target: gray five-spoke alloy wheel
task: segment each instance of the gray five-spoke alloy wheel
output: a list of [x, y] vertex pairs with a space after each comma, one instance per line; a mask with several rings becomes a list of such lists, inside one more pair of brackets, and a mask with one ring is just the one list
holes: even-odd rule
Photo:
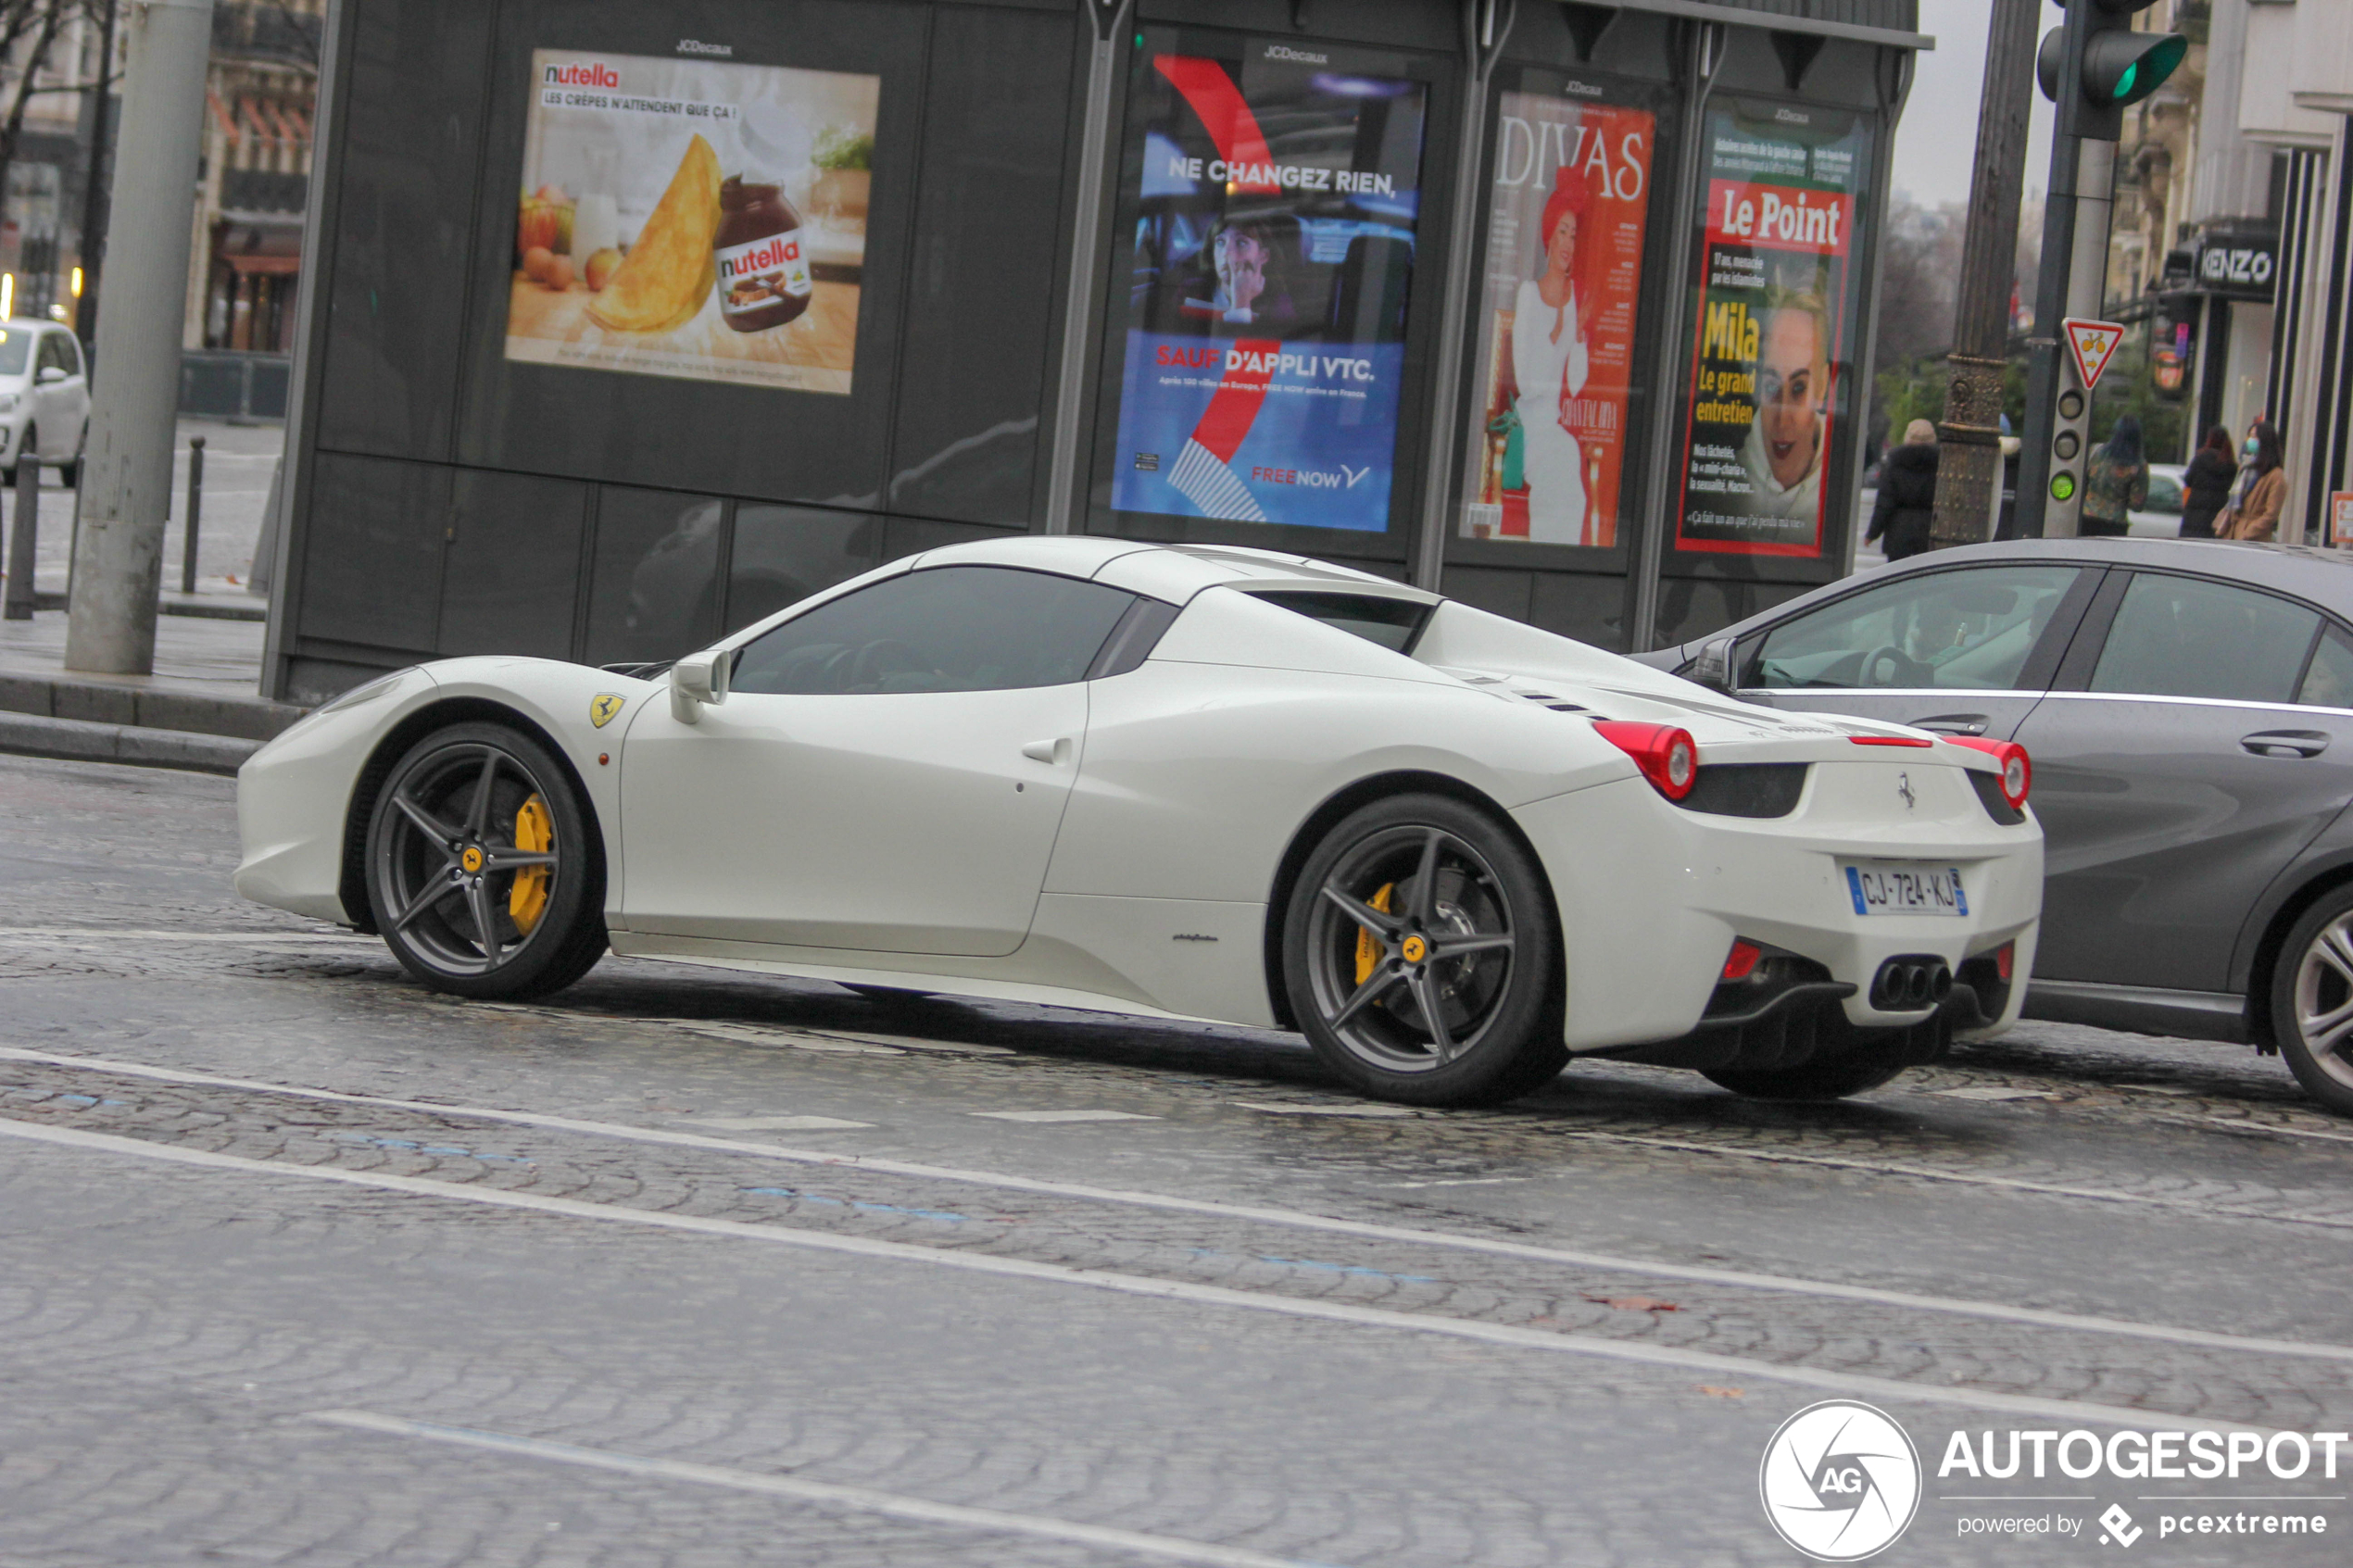
[[1557, 927], [1541, 873], [1517, 840], [1484, 813], [1450, 798], [1412, 795], [1377, 802], [1338, 823], [1305, 861], [1286, 918], [1285, 969], [1294, 1014], [1325, 1061], [1367, 1092], [1424, 1104], [1478, 1104], [1527, 1092], [1557, 1072], [1567, 1054], [1561, 1044]]
[[2317, 923], [2309, 917], [2299, 930], [2300, 948], [2287, 956], [2295, 967], [2288, 998], [2292, 1010], [2281, 1034], [2290, 1064], [2309, 1091], [2339, 1110], [2353, 1110], [2353, 909], [2331, 909]]
[[572, 782], [546, 750], [519, 733], [473, 722], [441, 731], [415, 746], [388, 774], [374, 808], [368, 845], [368, 891], [376, 926], [406, 968], [436, 987], [482, 997], [542, 994], [577, 979], [603, 949], [601, 872]]

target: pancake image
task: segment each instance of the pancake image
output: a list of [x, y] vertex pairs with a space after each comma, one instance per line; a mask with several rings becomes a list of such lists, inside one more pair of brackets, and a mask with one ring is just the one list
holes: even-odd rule
[[663, 332], [684, 325], [699, 310], [715, 283], [714, 239], [721, 218], [720, 194], [722, 180], [718, 157], [709, 141], [695, 133], [670, 184], [643, 226], [635, 243], [587, 308], [590, 319], [607, 329], [641, 332]]

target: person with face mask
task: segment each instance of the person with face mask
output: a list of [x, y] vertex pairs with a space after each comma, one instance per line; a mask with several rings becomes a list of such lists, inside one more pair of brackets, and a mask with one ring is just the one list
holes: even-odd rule
[[2241, 475], [2241, 490], [2232, 508], [2218, 523], [2217, 533], [2223, 537], [2252, 541], [2274, 540], [2286, 490], [2280, 439], [2277, 431], [2268, 420], [2258, 420], [2250, 429], [2243, 452], [2246, 461]]

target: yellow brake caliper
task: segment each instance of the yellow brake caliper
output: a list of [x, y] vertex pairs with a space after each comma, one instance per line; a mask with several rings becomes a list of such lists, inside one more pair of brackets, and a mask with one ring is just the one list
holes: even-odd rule
[[[509, 911], [519, 932], [527, 936], [543, 917], [548, 898], [551, 867], [535, 866], [516, 871], [509, 897]], [[528, 852], [544, 853], [553, 846], [552, 822], [544, 799], [535, 792], [518, 809], [513, 831], [514, 847]]]
[[[1360, 986], [1370, 979], [1382, 956], [1383, 945], [1370, 928], [1360, 926], [1355, 949], [1355, 983]], [[1368, 901], [1369, 907], [1384, 913], [1389, 912], [1395, 884], [1389, 884], [1382, 886]]]

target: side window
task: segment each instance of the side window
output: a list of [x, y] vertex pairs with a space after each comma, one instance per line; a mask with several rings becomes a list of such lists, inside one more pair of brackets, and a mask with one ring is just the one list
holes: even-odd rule
[[2283, 703], [2292, 702], [2321, 620], [2316, 612], [2281, 598], [2210, 580], [2139, 572], [2126, 589], [2089, 684], [2092, 691]]
[[1772, 689], [1941, 688], [1991, 690], [2012, 689], [2027, 659], [2079, 571], [2074, 566], [1990, 566], [1913, 574], [1856, 593], [1770, 629], [1740, 674], [1742, 685]]
[[68, 345], [70, 341], [65, 334], [53, 332], [44, 334], [40, 345], [35, 370], [55, 367], [69, 376], [76, 372], [77, 368], [69, 358]]
[[2316, 646], [2296, 699], [2301, 705], [2353, 709], [2353, 640], [2340, 630], [2331, 627]]
[[1078, 683], [1136, 596], [1101, 584], [1034, 571], [977, 566], [912, 571], [820, 606], [780, 625], [738, 650], [730, 688], [744, 693], [871, 694], [1008, 689]]

